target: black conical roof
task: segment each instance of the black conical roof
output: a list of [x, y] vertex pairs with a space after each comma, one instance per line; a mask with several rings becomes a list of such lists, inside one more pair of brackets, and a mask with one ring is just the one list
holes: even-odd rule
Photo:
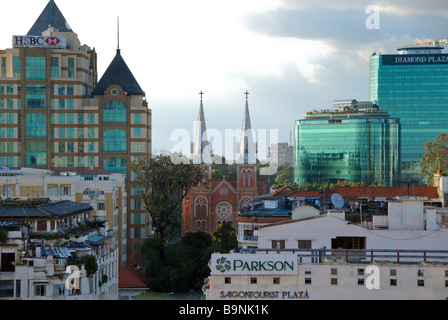
[[43, 31], [49, 28], [50, 24], [53, 28], [54, 26], [55, 31], [64, 32], [73, 32], [69, 25], [54, 1], [55, 0], [51, 0], [47, 5], [34, 24], [27, 34], [28, 35], [41, 35]]
[[110, 85], [118, 85], [129, 95], [145, 95], [145, 92], [143, 91], [138, 83], [122, 57], [119, 49], [117, 49], [117, 54], [96, 86], [93, 91], [93, 95], [103, 95], [104, 93]]

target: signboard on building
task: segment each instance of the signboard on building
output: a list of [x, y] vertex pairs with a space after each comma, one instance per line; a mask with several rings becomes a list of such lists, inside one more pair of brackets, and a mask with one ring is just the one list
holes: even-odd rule
[[402, 54], [400, 55], [382, 55], [382, 65], [411, 65], [432, 64], [448, 64], [448, 54]]
[[24, 36], [13, 36], [13, 48], [41, 48], [62, 49], [66, 49], [67, 43], [65, 37], [61, 36], [31, 36], [28, 35]]
[[251, 274], [256, 275], [296, 275], [298, 270], [297, 261], [297, 255], [293, 254], [213, 254], [211, 260], [211, 274], [216, 275], [247, 275]]

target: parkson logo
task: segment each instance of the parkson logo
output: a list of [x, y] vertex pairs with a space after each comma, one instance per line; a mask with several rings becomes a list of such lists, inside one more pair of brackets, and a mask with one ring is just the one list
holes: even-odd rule
[[226, 257], [222, 257], [216, 260], [216, 269], [222, 273], [233, 270], [234, 271], [264, 271], [268, 272], [273, 271], [295, 271], [294, 265], [294, 261], [259, 261], [255, 260], [251, 261], [245, 261], [236, 259], [232, 261], [228, 261]]

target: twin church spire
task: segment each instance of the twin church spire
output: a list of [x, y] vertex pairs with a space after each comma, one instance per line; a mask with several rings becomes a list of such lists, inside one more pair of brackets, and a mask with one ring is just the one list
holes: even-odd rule
[[[255, 144], [251, 124], [248, 100], [249, 93], [245, 91], [246, 98], [245, 109], [243, 119], [240, 141], [238, 147], [238, 153], [235, 161], [239, 164], [256, 164], [255, 153]], [[201, 90], [200, 95], [200, 103], [198, 119], [194, 142], [193, 145], [193, 163], [199, 164], [202, 163], [211, 163], [211, 142], [208, 140], [203, 102], [203, 96], [204, 94]]]

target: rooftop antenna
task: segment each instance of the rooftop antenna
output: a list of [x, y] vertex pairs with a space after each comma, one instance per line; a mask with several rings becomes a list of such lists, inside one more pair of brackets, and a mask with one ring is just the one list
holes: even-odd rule
[[119, 26], [119, 17], [117, 17], [117, 50], [120, 50], [120, 41]]
[[403, 173], [393, 177], [393, 181], [397, 182], [398, 183], [403, 183], [407, 184], [408, 192], [408, 196], [410, 196], [410, 185], [417, 182], [420, 182], [425, 177], [421, 174], [417, 173]]

